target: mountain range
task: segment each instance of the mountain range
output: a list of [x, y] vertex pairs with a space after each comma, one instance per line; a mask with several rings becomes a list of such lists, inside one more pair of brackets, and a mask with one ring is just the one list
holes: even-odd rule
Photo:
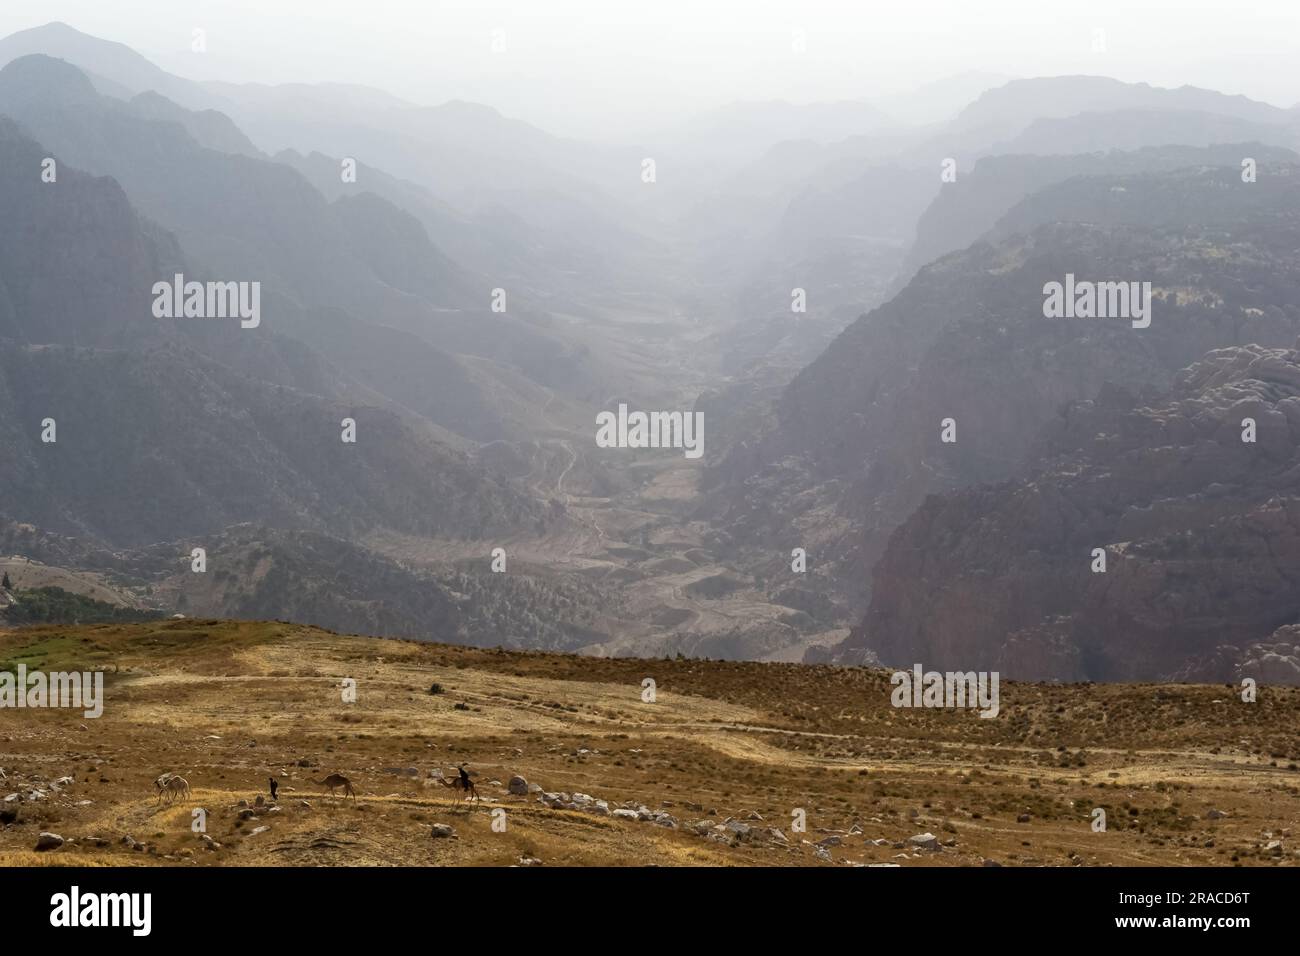
[[[199, 83], [164, 71], [127, 47], [55, 23], [0, 39], [0, 539], [13, 553], [107, 580], [141, 606], [190, 615], [273, 618], [389, 636], [602, 654], [697, 655], [993, 669], [1030, 680], [1226, 680], [1261, 666], [1289, 681], [1300, 611], [1290, 600], [1300, 287], [1300, 113], [1234, 95], [1089, 77], [961, 77], [916, 95], [822, 103], [746, 102], [703, 113], [633, 144], [566, 139], [477, 103], [416, 104], [360, 85]], [[594, 416], [619, 406], [704, 413], [708, 450], [698, 465], [669, 448], [598, 448]], [[174, 280], [258, 284], [259, 322], [158, 316], [155, 285]], [[1149, 326], [1126, 316], [1060, 319], [1044, 313], [1045, 289], [1069, 278], [1150, 288]], [[210, 572], [188, 571], [192, 548], [211, 555]], [[1256, 420], [1257, 440], [1242, 442], [1243, 418]]]

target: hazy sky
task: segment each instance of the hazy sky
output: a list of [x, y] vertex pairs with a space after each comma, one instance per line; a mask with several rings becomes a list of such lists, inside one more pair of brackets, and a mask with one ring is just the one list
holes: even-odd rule
[[[562, 133], [625, 132], [658, 124], [688, 111], [740, 99], [814, 100], [871, 98], [969, 70], [1026, 76], [1089, 72], [1171, 87], [1191, 83], [1291, 106], [1300, 98], [1300, 0], [1085, 0], [840, 0], [520, 0], [0, 0], [0, 34], [58, 19], [94, 34], [126, 43], [173, 72], [193, 77], [271, 82], [337, 80], [377, 86], [423, 104], [469, 98]], [[207, 53], [191, 52], [193, 29], [206, 30]], [[1097, 30], [1104, 31], [1105, 52], [1092, 50]], [[494, 33], [504, 40], [504, 52], [493, 52]]]

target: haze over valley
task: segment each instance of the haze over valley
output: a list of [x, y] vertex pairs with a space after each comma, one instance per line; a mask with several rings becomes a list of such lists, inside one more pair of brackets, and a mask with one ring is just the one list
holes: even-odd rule
[[[1300, 85], [1274, 65], [1291, 49], [1269, 22], [1297, 24], [1280, 6], [1238, 43], [1259, 43], [1257, 76], [1163, 48], [1147, 11], [1061, 25], [1051, 50], [963, 49], [939, 17], [930, 56], [912, 12], [879, 21], [882, 62], [851, 69], [861, 16], [837, 39], [816, 3], [808, 24], [755, 14], [753, 32], [668, 30], [647, 12], [641, 63], [621, 31], [603, 49], [578, 26], [569, 38], [523, 14], [448, 12], [438, 64], [413, 70], [424, 21], [357, 37], [355, 62], [310, 52], [350, 20], [324, 12], [276, 59], [260, 38], [240, 48], [223, 13], [178, 34], [169, 15], [126, 17], [115, 31], [95, 13], [37, 24], [1, 17], [0, 116], [0, 660], [34, 666], [90, 660], [129, 664], [119, 753], [156, 725], [162, 684], [184, 699], [185, 732], [225, 735], [204, 696], [225, 681], [265, 681], [296, 708], [329, 663], [362, 662], [385, 682], [463, 681], [452, 722], [512, 773], [502, 673], [538, 708], [570, 708], [525, 729], [585, 756], [606, 729], [691, 755], [693, 787], [726, 775], [766, 786], [783, 758], [836, 775], [897, 759], [898, 789], [874, 791], [874, 825], [849, 805], [826, 827], [893, 846], [909, 827], [897, 817], [966, 746], [978, 749], [996, 794], [964, 803], [958, 781], [933, 825], [960, 818], [958, 863], [1039, 861], [983, 817], [1031, 815], [1046, 862], [1072, 864], [1075, 802], [1093, 784], [1146, 788], [1183, 775], [1204, 779], [1217, 809], [1242, 815], [1215, 853], [1203, 812], [1141, 796], [1142, 832], [1087, 862], [1277, 862], [1252, 834], [1270, 824], [1262, 787], [1294, 797], [1294, 719], [1300, 660]], [[992, 732], [891, 715], [884, 669], [921, 683], [923, 670], [993, 675]], [[672, 666], [687, 699], [669, 723], [635, 720], [601, 695], [637, 668], [628, 658]], [[712, 866], [805, 851], [712, 837], [717, 847], [647, 839], [639, 851]], [[413, 759], [389, 723], [426, 718], [390, 701], [370, 716], [382, 741], [343, 748], [369, 768]], [[1267, 718], [1235, 716], [1222, 753], [1207, 731], [1248, 685], [1277, 691]], [[1122, 708], [1175, 721], [1150, 753], [1131, 717], [1111, 742], [1089, 722]], [[545, 849], [570, 863], [631, 862], [613, 837], [574, 856], [550, 830]], [[659, 783], [628, 755], [609, 783], [628, 801]], [[277, 724], [276, 766], [328, 746]], [[566, 766], [530, 749], [531, 771], [600, 787], [592, 770]], [[1051, 795], [1030, 792], [1054, 748], [1069, 757]], [[238, 759], [185, 744], [184, 759], [238, 775]], [[1191, 50], [1215, 19], [1190, 13], [1173, 34]], [[769, 815], [785, 806], [711, 792], [711, 802]], [[781, 695], [822, 687], [839, 717]], [[134, 818], [130, 794], [113, 792], [113, 826]], [[818, 799], [851, 801], [850, 788], [820, 783]], [[575, 686], [609, 710], [574, 711]], [[1172, 703], [1151, 705], [1147, 685], [1171, 686]], [[469, 849], [450, 862], [502, 862]], [[482, 47], [452, 52], [462, 29]], [[258, 713], [244, 683], [230, 698]], [[1028, 30], [1021, 4], [1001, 14]], [[855, 692], [876, 695], [851, 719]], [[267, 860], [240, 842], [241, 863]], [[295, 862], [322, 861], [295, 842]]]

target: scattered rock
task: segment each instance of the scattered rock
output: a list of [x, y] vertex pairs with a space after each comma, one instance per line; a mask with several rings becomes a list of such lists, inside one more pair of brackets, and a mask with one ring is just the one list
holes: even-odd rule
[[530, 785], [523, 776], [516, 774], [510, 778], [507, 789], [509, 793], [516, 795], [525, 796], [530, 792]]
[[456, 838], [456, 833], [453, 827], [446, 824], [436, 823], [431, 826], [431, 837], [435, 839], [446, 838]]
[[915, 847], [928, 850], [939, 850], [939, 845], [938, 840], [935, 835], [929, 832], [914, 835], [908, 839], [908, 843]]
[[57, 834], [49, 832], [41, 832], [36, 843], [35, 850], [39, 852], [51, 851], [59, 848], [63, 846], [65, 842], [64, 838]]
[[734, 842], [745, 842], [751, 840], [753, 833], [753, 828], [747, 824], [738, 820], [733, 819], [729, 819], [720, 825], [725, 833], [729, 835]]

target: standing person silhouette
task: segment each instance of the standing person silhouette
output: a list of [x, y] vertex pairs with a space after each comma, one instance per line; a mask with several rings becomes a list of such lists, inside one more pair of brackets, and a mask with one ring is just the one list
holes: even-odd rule
[[277, 801], [277, 797], [278, 783], [274, 777], [269, 777], [269, 784], [272, 801]]
[[470, 793], [471, 783], [467, 772], [463, 763], [458, 768], [463, 791], [468, 795]]

